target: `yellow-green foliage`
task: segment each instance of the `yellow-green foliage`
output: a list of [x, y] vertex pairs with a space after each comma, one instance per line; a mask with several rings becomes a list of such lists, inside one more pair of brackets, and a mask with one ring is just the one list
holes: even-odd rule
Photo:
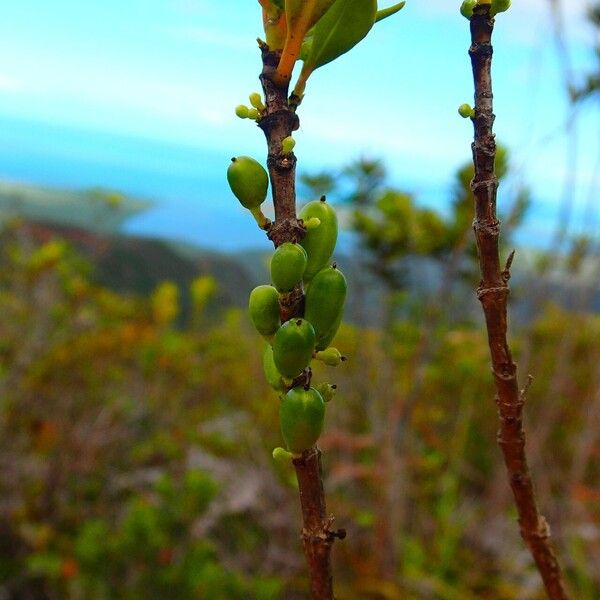
[[[185, 327], [178, 320], [179, 292], [166, 281], [148, 298], [120, 295], [92, 284], [89, 268], [60, 239], [38, 247], [22, 230], [5, 233], [0, 259], [0, 531], [0, 594], [8, 597], [117, 599], [174, 598], [266, 599], [303, 597], [302, 560], [296, 527], [298, 507], [291, 466], [271, 460], [271, 449], [284, 443], [278, 430], [278, 395], [262, 381], [262, 344], [243, 312], [224, 309], [218, 319], [203, 319], [203, 311], [216, 285], [205, 277], [190, 286], [194, 309]], [[513, 525], [510, 496], [495, 441], [497, 423], [486, 341], [478, 323], [453, 323], [442, 317], [428, 330], [430, 311], [405, 309], [385, 331], [343, 325], [333, 344], [351, 358], [341, 371], [315, 363], [313, 385], [326, 381], [338, 384], [338, 393], [328, 405], [326, 432], [319, 442], [324, 448], [329, 507], [351, 535], [336, 550], [340, 597], [351, 599], [535, 599], [543, 597]], [[530, 454], [546, 515], [562, 517], [556, 536], [576, 598], [590, 600], [598, 594], [597, 539], [591, 534], [600, 522], [597, 430], [600, 317], [549, 306], [528, 328], [514, 335], [522, 372], [536, 374], [526, 408]]]

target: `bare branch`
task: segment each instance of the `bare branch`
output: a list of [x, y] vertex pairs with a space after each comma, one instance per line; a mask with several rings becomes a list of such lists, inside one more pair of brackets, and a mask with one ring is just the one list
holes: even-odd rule
[[489, 13], [491, 4], [482, 4], [475, 7], [471, 22], [471, 45], [469, 52], [472, 64], [475, 91], [474, 142], [472, 146], [475, 175], [471, 185], [475, 198], [475, 213], [474, 228], [478, 249], [481, 277], [477, 293], [484, 312], [496, 388], [500, 422], [498, 441], [502, 451], [518, 513], [521, 534], [531, 552], [544, 583], [548, 597], [552, 600], [568, 600], [560, 568], [550, 541], [550, 533], [546, 520], [539, 514], [525, 452], [525, 436], [522, 419], [524, 397], [529, 383], [523, 391], [519, 390], [516, 366], [513, 362], [507, 339], [507, 303], [509, 292], [508, 283], [514, 251], [509, 255], [505, 268], [501, 270], [498, 243], [500, 224], [496, 215], [496, 197], [498, 184], [494, 168], [496, 146], [493, 131], [494, 120], [491, 69], [493, 51], [491, 43], [494, 21]]

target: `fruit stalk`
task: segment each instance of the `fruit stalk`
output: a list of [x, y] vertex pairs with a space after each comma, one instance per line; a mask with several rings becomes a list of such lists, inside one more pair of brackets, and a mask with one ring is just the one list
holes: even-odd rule
[[559, 564], [550, 541], [549, 527], [538, 509], [525, 452], [525, 436], [523, 426], [523, 407], [526, 393], [519, 390], [517, 372], [507, 340], [507, 303], [509, 292], [508, 283], [513, 254], [509, 256], [505, 268], [501, 268], [498, 243], [500, 224], [496, 214], [496, 201], [498, 184], [494, 168], [496, 149], [493, 131], [494, 120], [491, 69], [493, 51], [491, 41], [495, 21], [490, 14], [490, 4], [481, 2], [474, 8], [470, 21], [471, 41], [470, 52], [475, 90], [474, 139], [472, 146], [475, 175], [471, 185], [475, 200], [474, 230], [477, 243], [481, 276], [477, 294], [484, 311], [496, 390], [500, 422], [498, 442], [502, 451], [518, 513], [521, 534], [534, 559], [545, 586], [548, 597], [552, 600], [568, 600]]
[[[288, 85], [279, 86], [273, 80], [281, 52], [271, 52], [265, 44], [260, 43], [263, 67], [260, 79], [264, 91], [265, 107], [258, 124], [265, 134], [268, 148], [268, 158], [267, 163], [275, 211], [275, 221], [269, 226], [268, 235], [276, 248], [287, 242], [298, 243], [304, 238], [305, 230], [296, 215], [296, 197], [295, 186], [296, 158], [293, 152], [284, 152], [281, 143], [299, 127], [299, 121], [294, 108], [288, 101]], [[305, 451], [293, 461], [297, 477], [303, 518], [302, 539], [309, 575], [311, 600], [334, 600], [331, 561], [331, 549], [335, 537], [343, 537], [343, 532], [335, 532], [330, 529], [332, 520], [327, 514], [322, 478], [321, 453], [316, 446]], [[298, 283], [292, 291], [280, 296], [280, 315], [283, 323], [295, 317], [302, 318], [304, 310], [304, 293], [302, 283]]]

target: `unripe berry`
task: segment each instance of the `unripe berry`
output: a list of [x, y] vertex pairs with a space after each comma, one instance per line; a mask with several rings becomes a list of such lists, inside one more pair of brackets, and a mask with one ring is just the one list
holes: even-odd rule
[[333, 265], [320, 270], [311, 282], [306, 293], [304, 317], [313, 325], [316, 336], [316, 350], [324, 350], [330, 344], [336, 334], [342, 319], [343, 311], [347, 290], [346, 280], [342, 272]]
[[245, 208], [250, 209], [257, 208], [266, 198], [268, 186], [268, 175], [265, 169], [257, 161], [250, 157], [246, 156], [232, 158], [227, 171], [227, 177], [231, 190]]
[[279, 305], [279, 297], [275, 288], [268, 285], [262, 285], [253, 289], [249, 298], [249, 315], [257, 331], [263, 336], [268, 338], [276, 333], [280, 326]]
[[312, 218], [318, 218], [320, 222], [319, 226], [315, 229], [309, 229], [301, 244], [307, 252], [308, 260], [304, 278], [307, 281], [313, 278], [329, 261], [333, 253], [337, 239], [338, 227], [336, 214], [333, 208], [327, 203], [324, 197], [319, 201], [313, 201], [304, 206], [300, 212], [299, 216], [305, 223]]
[[273, 357], [273, 350], [271, 346], [267, 344], [264, 351], [263, 358], [263, 369], [266, 379], [269, 384], [275, 391], [280, 393], [285, 391], [285, 385], [281, 375], [276, 368]]
[[302, 279], [307, 263], [307, 256], [306, 252], [302, 246], [294, 243], [286, 242], [277, 248], [272, 258], [270, 266], [271, 278], [274, 285], [280, 293], [290, 292]]
[[325, 413], [325, 404], [319, 392], [313, 388], [307, 390], [301, 387], [297, 387], [290, 390], [283, 398], [280, 405], [280, 423], [282, 435], [287, 447], [293, 454], [299, 454], [313, 446], [317, 441], [323, 429]]
[[309, 364], [313, 354], [315, 343], [315, 333], [313, 327], [309, 322], [303, 319], [293, 319], [283, 324], [276, 332], [273, 342], [273, 358], [277, 369], [281, 375], [287, 378], [292, 379], [300, 374]]

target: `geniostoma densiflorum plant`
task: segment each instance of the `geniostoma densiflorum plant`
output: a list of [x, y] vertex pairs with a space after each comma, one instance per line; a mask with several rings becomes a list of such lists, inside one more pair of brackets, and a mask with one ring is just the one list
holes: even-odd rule
[[[271, 260], [271, 285], [261, 285], [252, 291], [249, 301], [250, 316], [257, 330], [268, 342], [264, 354], [264, 369], [267, 380], [281, 397], [280, 416], [282, 436], [290, 454], [297, 455], [315, 444], [322, 430], [326, 403], [335, 393], [335, 385], [327, 383], [311, 386], [310, 362], [315, 359], [336, 367], [345, 359], [339, 351], [330, 345], [341, 323], [347, 286], [344, 275], [331, 261], [335, 247], [338, 229], [336, 213], [324, 197], [305, 205], [299, 216], [299, 222], [304, 230], [302, 239], [286, 241], [278, 245]], [[376, 0], [259, 0], [263, 14], [263, 23], [268, 50], [278, 54], [279, 60], [272, 77], [275, 86], [287, 89], [296, 61], [302, 61], [303, 65], [289, 101], [295, 112], [304, 94], [307, 79], [314, 71], [349, 51], [369, 33], [375, 23], [396, 13], [404, 6], [404, 1], [379, 11]], [[231, 189], [242, 205], [252, 213], [259, 227], [268, 231], [272, 225], [260, 208], [267, 197], [269, 175], [259, 162], [248, 156], [240, 156], [232, 159], [227, 175]], [[305, 295], [303, 314], [281, 321], [281, 305], [300, 284]], [[265, 101], [258, 92], [249, 95], [250, 106], [240, 105], [234, 110], [240, 118], [248, 118], [260, 122], [266, 111]], [[281, 141], [280, 155], [289, 156], [294, 152], [295, 140], [290, 134]], [[276, 449], [276, 455], [283, 456], [283, 449]]]
[[[400, 11], [405, 2], [380, 10], [376, 0], [259, 0], [266, 41], [259, 40], [263, 68], [260, 77], [263, 94], [255, 92], [249, 95], [250, 106], [240, 105], [234, 110], [239, 117], [255, 121], [266, 137], [268, 153], [266, 169], [253, 158], [241, 155], [231, 160], [227, 174], [231, 189], [244, 208], [248, 209], [275, 247], [270, 266], [271, 283], [252, 290], [249, 302], [250, 318], [266, 342], [263, 359], [266, 378], [280, 397], [279, 413], [282, 437], [286, 447], [274, 450], [275, 458], [291, 459], [296, 470], [303, 517], [302, 539], [309, 569], [311, 598], [333, 599], [330, 552], [335, 537], [343, 537], [343, 530], [331, 531], [332, 519], [326, 510], [321, 474], [321, 454], [316, 444], [323, 428], [326, 402], [335, 394], [335, 384], [313, 381], [311, 366], [313, 360], [337, 367], [345, 358], [331, 344], [341, 323], [347, 287], [344, 275], [332, 261], [338, 233], [337, 214], [324, 197], [308, 203], [297, 216], [295, 184], [296, 162], [294, 133], [299, 127], [298, 108], [303, 99], [308, 78], [318, 69], [348, 52], [370, 32], [375, 23]], [[275, 218], [272, 223], [261, 210], [271, 184]], [[303, 64], [290, 94], [292, 74], [298, 61]]]

